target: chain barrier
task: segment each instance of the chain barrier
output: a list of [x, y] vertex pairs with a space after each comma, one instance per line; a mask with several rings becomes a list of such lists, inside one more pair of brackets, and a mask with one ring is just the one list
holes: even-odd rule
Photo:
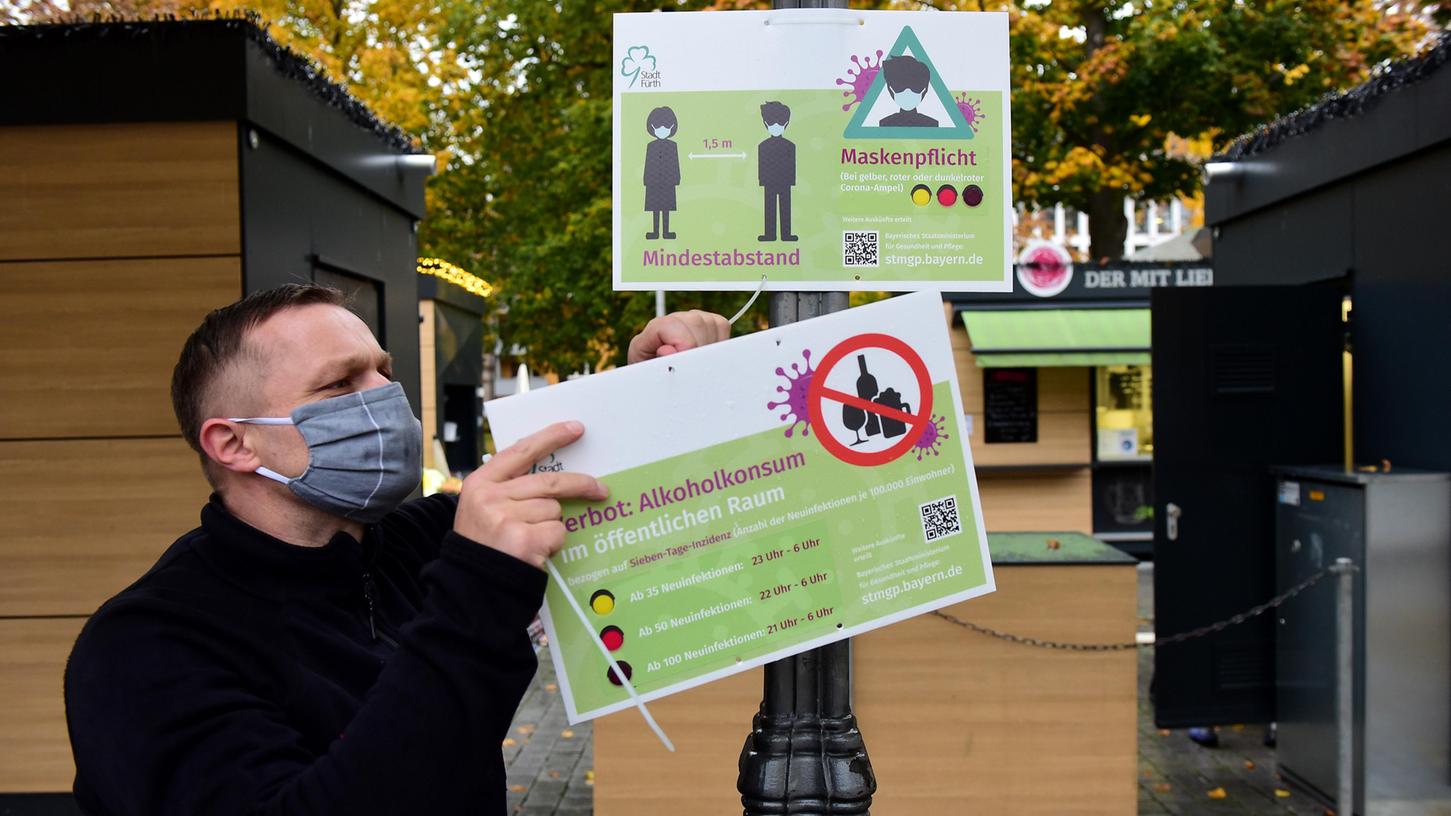
[[1245, 622], [1281, 605], [1320, 581], [1329, 574], [1341, 571], [1336, 565], [1323, 568], [1281, 594], [1244, 612], [1211, 624], [1150, 642], [1108, 643], [1071, 643], [1045, 640], [1008, 633], [963, 620], [953, 615], [934, 610], [932, 614], [948, 622], [974, 632], [998, 639], [1023, 645], [1046, 649], [1085, 652], [1115, 652], [1175, 644], [1209, 635]]

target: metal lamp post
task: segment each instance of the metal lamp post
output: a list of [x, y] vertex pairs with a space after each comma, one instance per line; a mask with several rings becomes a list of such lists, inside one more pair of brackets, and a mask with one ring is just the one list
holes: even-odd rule
[[[877, 783], [851, 707], [851, 642], [844, 640], [766, 665], [764, 675], [764, 697], [740, 756], [738, 786], [746, 816], [778, 814], [868, 814]], [[770, 305], [771, 325], [776, 326], [847, 308], [848, 298], [845, 292], [822, 293], [783, 293], [772, 295]]]
[[[740, 755], [738, 784], [745, 816], [780, 814], [868, 814], [877, 783], [851, 708], [851, 645], [848, 639], [766, 665], [763, 700]], [[770, 326], [778, 326], [849, 308], [847, 292], [787, 292], [771, 294], [769, 304]], [[773, 0], [773, 8], [847, 8], [847, 0]]]

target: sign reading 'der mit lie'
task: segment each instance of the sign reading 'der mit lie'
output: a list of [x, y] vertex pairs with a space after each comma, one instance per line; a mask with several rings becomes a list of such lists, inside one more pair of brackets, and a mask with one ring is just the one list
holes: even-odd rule
[[[544, 618], [570, 719], [577, 722], [632, 705], [597, 644], [601, 642], [645, 701], [992, 591], [993, 582], [948, 335], [939, 295], [920, 292], [487, 403], [495, 441], [503, 447], [554, 421], [581, 420], [587, 431], [580, 441], [557, 452], [551, 467], [593, 474], [611, 488], [608, 501], [565, 505], [566, 543], [554, 562], [561, 579], [548, 585]], [[574, 614], [566, 592], [576, 601], [585, 620]]]

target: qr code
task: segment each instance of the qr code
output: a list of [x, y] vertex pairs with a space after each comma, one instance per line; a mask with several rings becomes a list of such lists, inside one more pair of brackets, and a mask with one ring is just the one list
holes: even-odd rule
[[921, 521], [925, 539], [928, 542], [960, 533], [962, 528], [955, 495], [924, 503], [920, 507]]
[[879, 267], [879, 242], [878, 231], [843, 231], [843, 264], [847, 267]]

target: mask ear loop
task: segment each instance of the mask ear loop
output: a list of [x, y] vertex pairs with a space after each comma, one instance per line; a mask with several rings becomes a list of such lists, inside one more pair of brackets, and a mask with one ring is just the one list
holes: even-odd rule
[[[294, 419], [288, 417], [229, 417], [226, 421], [248, 424], [272, 426], [295, 425]], [[260, 465], [255, 472], [259, 475], [285, 485], [289, 484], [295, 479], [284, 475]]]
[[675, 751], [673, 744], [653, 718], [626, 675], [602, 641], [596, 636], [584, 612], [550, 558], [546, 563], [551, 578], [560, 588], [562, 593], [568, 601], [576, 616], [607, 661], [616, 678], [620, 681], [635, 706], [641, 713], [647, 724], [670, 753]]
[[764, 289], [767, 281], [767, 274], [763, 273], [758, 287], [743, 307], [733, 316], [728, 320], [728, 324], [732, 325], [746, 313], [754, 303]]

